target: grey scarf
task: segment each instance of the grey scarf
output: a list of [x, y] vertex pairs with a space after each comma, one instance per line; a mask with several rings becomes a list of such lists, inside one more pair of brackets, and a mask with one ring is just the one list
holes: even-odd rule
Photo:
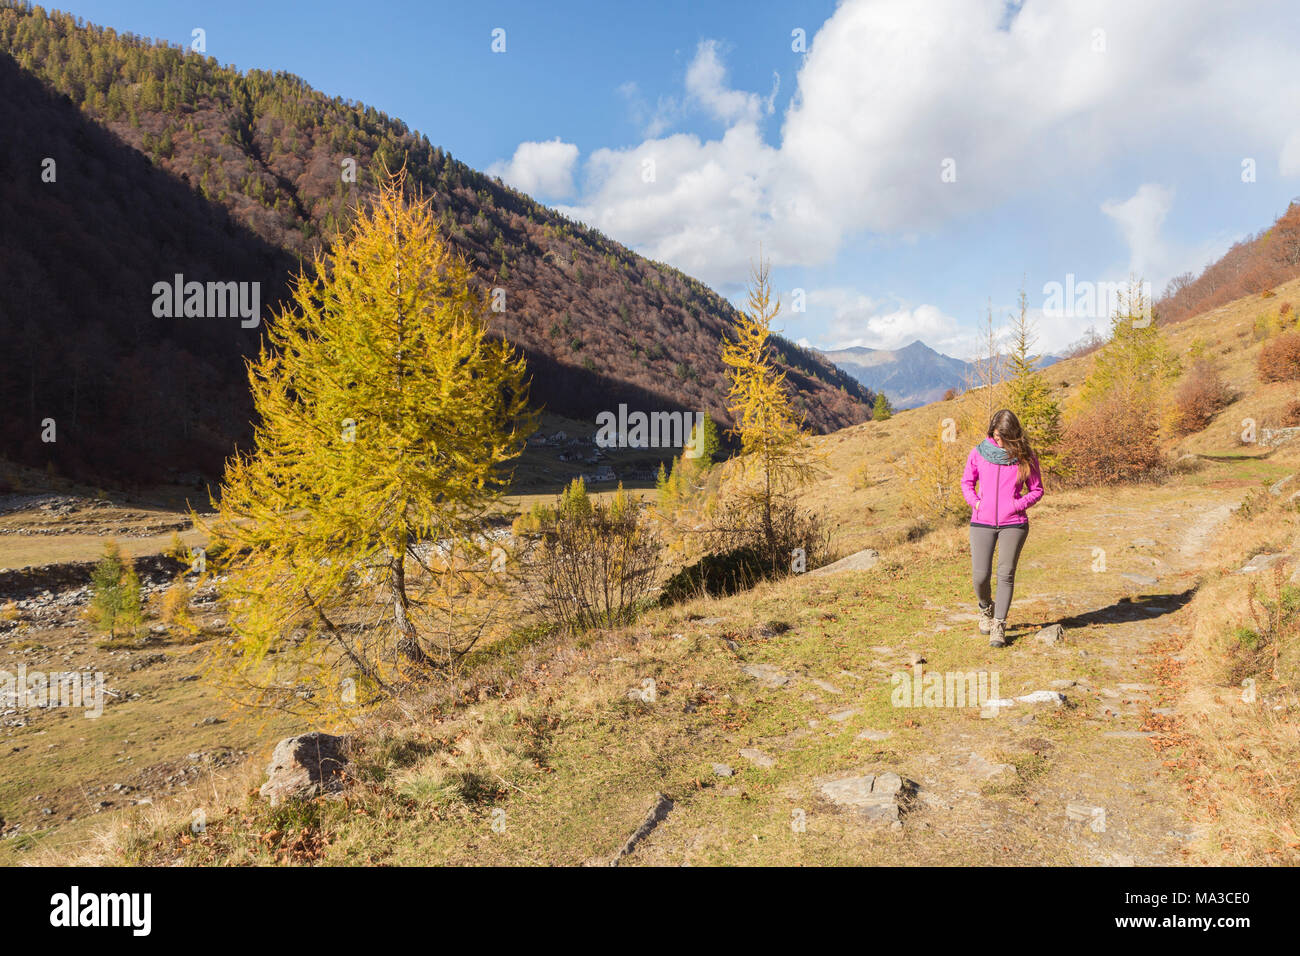
[[992, 463], [1002, 465], [1016, 464], [1018, 459], [1012, 457], [1007, 451], [986, 438], [976, 447], [983, 458]]

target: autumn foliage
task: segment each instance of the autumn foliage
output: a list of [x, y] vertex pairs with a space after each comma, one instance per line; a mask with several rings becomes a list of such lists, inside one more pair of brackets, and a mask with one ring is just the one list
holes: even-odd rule
[[1069, 467], [1072, 482], [1080, 485], [1110, 484], [1148, 477], [1161, 466], [1163, 461], [1158, 442], [1158, 427], [1149, 407], [1145, 407], [1139, 399], [1115, 395], [1100, 402], [1067, 424], [1060, 447]]
[[1258, 374], [1261, 382], [1293, 381], [1300, 380], [1300, 332], [1287, 332], [1266, 341], [1261, 348], [1257, 363]]
[[1203, 358], [1196, 361], [1175, 392], [1170, 413], [1170, 430], [1176, 437], [1203, 430], [1229, 401], [1231, 396], [1216, 366], [1208, 359]]

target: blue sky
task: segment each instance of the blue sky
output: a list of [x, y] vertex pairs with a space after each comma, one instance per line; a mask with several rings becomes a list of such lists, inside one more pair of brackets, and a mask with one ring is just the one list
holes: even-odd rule
[[[1227, 4], [1197, 0], [1028, 1], [1010, 8], [1000, 0], [846, 0], [842, 2], [596, 3], [282, 3], [77, 0], [53, 4], [93, 22], [186, 45], [202, 27], [209, 55], [238, 67], [288, 70], [330, 94], [363, 101], [399, 118], [474, 167], [492, 172], [641, 252], [698, 276], [739, 303], [749, 263], [762, 245], [784, 299], [807, 304], [777, 321], [788, 336], [819, 347], [899, 347], [917, 338], [960, 358], [973, 353], [978, 323], [990, 302], [1000, 324], [1024, 282], [1045, 349], [1059, 348], [1106, 321], [1104, 315], [1063, 316], [1044, 311], [1047, 283], [1115, 282], [1139, 274], [1159, 292], [1173, 274], [1198, 270], [1236, 240], [1269, 224], [1300, 191], [1300, 72], [1294, 69], [1300, 22], [1282, 1]], [[505, 52], [491, 50], [496, 28], [505, 30]], [[1243, 163], [1253, 164], [1253, 181], [1243, 181]]]

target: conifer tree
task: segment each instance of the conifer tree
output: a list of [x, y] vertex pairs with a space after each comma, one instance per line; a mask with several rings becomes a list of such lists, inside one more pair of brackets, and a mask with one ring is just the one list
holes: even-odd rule
[[746, 476], [755, 480], [742, 498], [744, 509], [756, 516], [767, 557], [776, 562], [782, 548], [774, 518], [783, 496], [812, 478], [815, 468], [802, 431], [802, 420], [797, 418], [785, 385], [785, 373], [777, 370], [770, 353], [771, 323], [780, 310], [779, 298], [774, 297], [769, 278], [769, 263], [761, 259], [753, 267], [746, 309], [740, 311], [729, 336], [724, 332], [722, 356], [730, 375], [729, 406], [740, 438]]
[[308, 696], [328, 705], [330, 693], [299, 694], [302, 683], [338, 686], [338, 666], [358, 686], [390, 693], [437, 664], [451, 666], [483, 634], [493, 607], [496, 561], [486, 519], [508, 482], [507, 463], [519, 454], [536, 418], [527, 410], [524, 360], [511, 347], [486, 335], [486, 303], [472, 285], [470, 271], [441, 234], [428, 199], [406, 197], [404, 172], [387, 176], [330, 253], [316, 258], [312, 275], [299, 274], [289, 302], [270, 324], [260, 355], [248, 367], [258, 419], [253, 448], [228, 460], [216, 519], [209, 526], [237, 637], [220, 670], [259, 692], [253, 697]]
[[92, 572], [92, 597], [87, 612], [87, 617], [96, 629], [114, 639], [120, 636], [133, 636], [144, 622], [140, 582], [131, 560], [122, 554], [120, 547], [114, 539], [104, 545], [104, 554]]
[[1051, 396], [1051, 391], [1037, 366], [1037, 357], [1031, 351], [1035, 338], [1031, 320], [1028, 315], [1027, 295], [1022, 287], [1019, 299], [1019, 314], [1012, 319], [1010, 367], [1011, 377], [1007, 385], [1009, 407], [1018, 416], [1043, 469], [1052, 471], [1058, 467], [1056, 448], [1061, 436], [1061, 415], [1059, 405]]
[[892, 417], [892, 408], [883, 392], [878, 392], [873, 408], [873, 412], [872, 416], [874, 421], [885, 421]]
[[1078, 394], [1076, 408], [1089, 409], [1106, 400], [1116, 400], [1127, 406], [1146, 408], [1158, 419], [1158, 409], [1170, 386], [1180, 373], [1180, 363], [1169, 347], [1162, 332], [1150, 314], [1150, 305], [1137, 282], [1131, 282], [1128, 290], [1121, 298], [1111, 322], [1111, 335], [1105, 346], [1096, 354], [1091, 369]]

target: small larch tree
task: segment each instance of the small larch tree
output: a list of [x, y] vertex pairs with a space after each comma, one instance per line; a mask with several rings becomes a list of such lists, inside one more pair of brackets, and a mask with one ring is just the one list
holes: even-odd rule
[[1013, 317], [1011, 327], [1010, 378], [1007, 384], [1007, 398], [1009, 407], [1018, 416], [1043, 469], [1052, 472], [1060, 468], [1056, 449], [1061, 437], [1061, 411], [1038, 367], [1038, 357], [1031, 350], [1037, 339], [1028, 312], [1027, 295], [1022, 287], [1019, 298], [1019, 314]]
[[1131, 282], [1128, 290], [1122, 295], [1111, 321], [1110, 338], [1096, 356], [1076, 399], [1076, 406], [1080, 412], [1112, 399], [1151, 410], [1156, 419], [1171, 386], [1181, 373], [1181, 366], [1151, 314], [1151, 306], [1137, 282]]
[[236, 638], [221, 668], [263, 703], [306, 698], [327, 705], [337, 696], [328, 691], [390, 693], [457, 661], [486, 630], [497, 600], [502, 555], [488, 531], [488, 516], [508, 482], [507, 464], [519, 454], [536, 421], [526, 407], [525, 361], [509, 345], [486, 334], [487, 301], [472, 286], [470, 270], [441, 235], [428, 199], [406, 196], [404, 173], [388, 175], [331, 252], [315, 260], [312, 277], [300, 273], [287, 306], [270, 323], [261, 353], [249, 366], [249, 378], [259, 419], [254, 449], [229, 460], [211, 533]]
[[753, 267], [746, 309], [742, 310], [723, 341], [722, 358], [730, 372], [729, 407], [741, 442], [742, 466], [746, 478], [750, 479], [739, 499], [741, 520], [755, 519], [765, 556], [775, 564], [786, 547], [778, 526], [786, 495], [815, 476], [816, 468], [785, 383], [785, 373], [777, 369], [770, 353], [771, 324], [781, 307], [771, 288], [768, 263], [761, 259]]
[[110, 640], [134, 636], [142, 627], [144, 620], [140, 582], [131, 559], [123, 554], [117, 542], [111, 539], [104, 545], [104, 554], [92, 571], [92, 595], [86, 616], [97, 630], [108, 635]]

